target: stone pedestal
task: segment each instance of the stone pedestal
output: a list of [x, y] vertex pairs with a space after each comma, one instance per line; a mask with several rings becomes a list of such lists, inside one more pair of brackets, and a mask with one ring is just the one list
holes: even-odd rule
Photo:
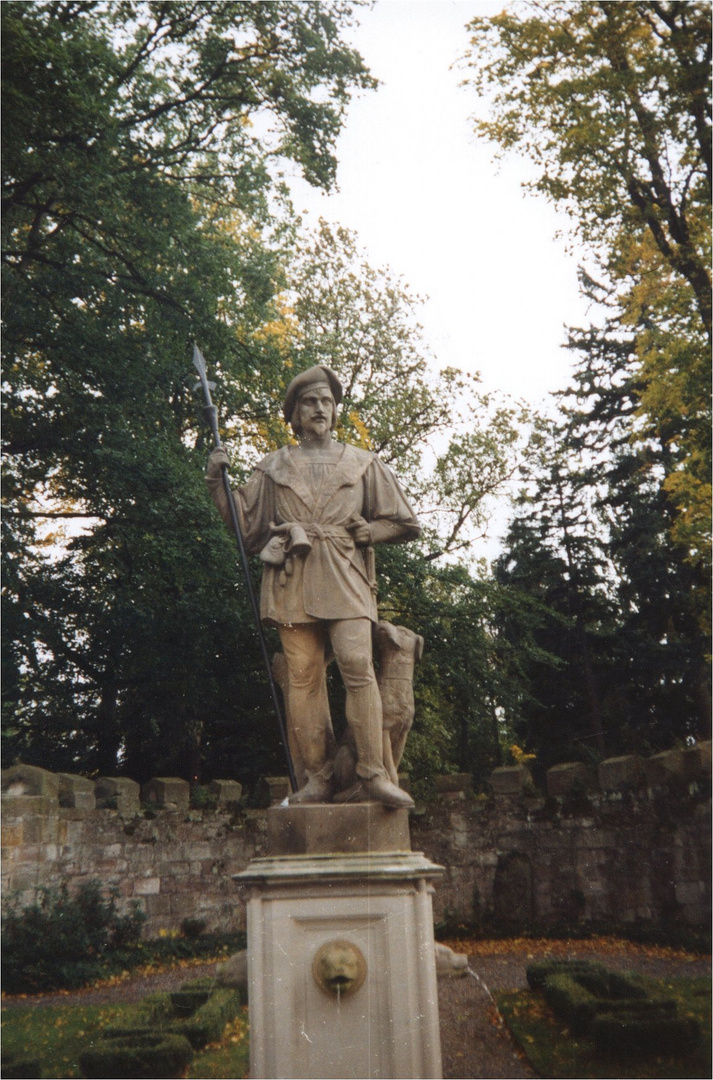
[[268, 812], [268, 856], [255, 859], [235, 880], [248, 887], [248, 920], [251, 1077], [256, 1078], [440, 1078], [441, 1062], [431, 897], [433, 881], [443, 870], [410, 848], [407, 812], [367, 803], [348, 806], [275, 807]]

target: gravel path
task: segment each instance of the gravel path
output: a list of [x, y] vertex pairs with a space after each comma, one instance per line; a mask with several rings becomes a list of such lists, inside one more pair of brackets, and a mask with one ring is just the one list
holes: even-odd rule
[[[475, 952], [469, 956], [469, 974], [463, 977], [438, 980], [444, 1080], [465, 1080], [479, 1078], [532, 1078], [536, 1075], [500, 1020], [491, 995], [498, 990], [526, 987], [526, 967], [531, 962], [551, 955], [587, 958], [600, 961], [615, 970], [636, 972], [655, 977], [710, 975], [710, 958], [689, 956], [669, 950], [646, 950], [626, 942], [611, 943], [598, 951], [594, 942], [570, 942], [564, 951], [563, 943], [479, 942]], [[187, 979], [214, 975], [216, 962], [172, 969], [155, 974], [134, 976], [120, 982], [79, 991], [3, 999], [3, 1007], [34, 1005], [38, 1007], [61, 1004], [105, 1004], [137, 1001], [147, 993], [176, 989]]]

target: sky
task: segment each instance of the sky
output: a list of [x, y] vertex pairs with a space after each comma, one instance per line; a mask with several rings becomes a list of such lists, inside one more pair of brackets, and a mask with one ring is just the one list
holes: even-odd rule
[[475, 137], [470, 117], [488, 106], [461, 85], [466, 69], [453, 67], [468, 47], [467, 22], [475, 16], [496, 14], [503, 5], [493, 0], [377, 0], [373, 9], [359, 11], [360, 26], [351, 33], [350, 41], [383, 85], [352, 102], [338, 146], [338, 191], [324, 196], [298, 180], [292, 182], [295, 208], [314, 224], [320, 216], [354, 230], [371, 266], [389, 266], [417, 293], [428, 298], [419, 318], [439, 367], [452, 366], [481, 374], [485, 390], [500, 390], [537, 406], [568, 382], [571, 359], [562, 346], [565, 325], [586, 323], [586, 308], [577, 291], [577, 257], [567, 253], [565, 240], [555, 236], [567, 223], [541, 198], [524, 193], [522, 183], [530, 177], [527, 161], [517, 157], [502, 164], [494, 162], [495, 146]]

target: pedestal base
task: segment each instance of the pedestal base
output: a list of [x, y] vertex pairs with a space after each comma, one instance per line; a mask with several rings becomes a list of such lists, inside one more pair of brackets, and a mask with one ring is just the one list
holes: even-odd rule
[[[378, 846], [405, 834], [392, 815], [406, 812], [363, 807], [366, 835], [361, 835], [361, 851], [354, 851], [354, 807], [275, 808], [268, 817], [272, 850], [284, 848], [291, 836], [302, 849], [312, 846], [310, 822], [326, 844], [319, 811], [331, 818], [335, 833], [351, 851], [298, 854], [281, 853], [257, 859], [235, 880], [249, 886], [248, 917], [251, 1077], [256, 1078], [440, 1078], [441, 1062], [430, 882], [443, 872], [419, 853], [368, 849], [370, 839]], [[326, 983], [317, 970], [321, 958], [326, 957]], [[335, 817], [343, 811], [345, 816], [340, 828]], [[290, 821], [275, 815], [290, 813]], [[295, 811], [305, 819], [297, 822]]]

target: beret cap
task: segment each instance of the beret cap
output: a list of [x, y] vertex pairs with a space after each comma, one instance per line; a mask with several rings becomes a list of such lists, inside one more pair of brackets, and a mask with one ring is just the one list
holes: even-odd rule
[[340, 381], [333, 371], [324, 365], [314, 365], [294, 377], [289, 384], [286, 392], [283, 409], [283, 415], [286, 422], [290, 422], [296, 405], [300, 396], [309, 386], [317, 384], [327, 384], [337, 405], [341, 403], [343, 392]]

